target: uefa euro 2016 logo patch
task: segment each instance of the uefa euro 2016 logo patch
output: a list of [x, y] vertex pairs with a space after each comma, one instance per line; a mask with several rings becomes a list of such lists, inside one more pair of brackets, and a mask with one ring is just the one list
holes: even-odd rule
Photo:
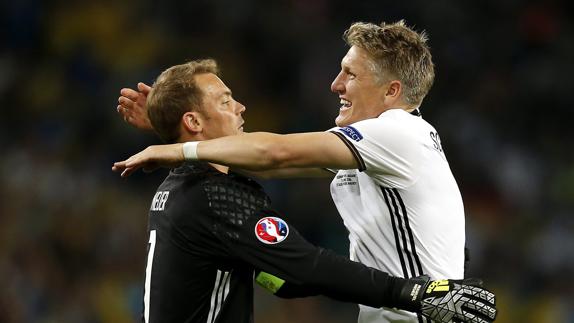
[[286, 239], [288, 235], [289, 231], [287, 223], [283, 220], [279, 218], [275, 217], [264, 217], [258, 221], [255, 227], [255, 234], [258, 239], [262, 242], [266, 244], [275, 244], [280, 242]]

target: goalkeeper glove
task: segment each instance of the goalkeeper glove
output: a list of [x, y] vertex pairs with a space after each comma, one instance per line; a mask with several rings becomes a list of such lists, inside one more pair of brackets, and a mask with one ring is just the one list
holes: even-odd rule
[[478, 279], [448, 280], [441, 280], [431, 281], [429, 276], [425, 275], [409, 279], [403, 288], [400, 295], [401, 308], [416, 312], [437, 323], [460, 322], [485, 323], [493, 322], [496, 316], [497, 311], [495, 305], [495, 295], [487, 290], [482, 288], [482, 282]]

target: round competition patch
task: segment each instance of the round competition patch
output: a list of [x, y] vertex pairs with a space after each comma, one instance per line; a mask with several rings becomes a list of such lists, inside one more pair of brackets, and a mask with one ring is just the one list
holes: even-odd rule
[[288, 235], [289, 231], [287, 223], [283, 220], [279, 218], [275, 217], [265, 217], [260, 219], [257, 223], [255, 227], [255, 234], [258, 239], [262, 242], [266, 244], [275, 244], [280, 242], [286, 239]]

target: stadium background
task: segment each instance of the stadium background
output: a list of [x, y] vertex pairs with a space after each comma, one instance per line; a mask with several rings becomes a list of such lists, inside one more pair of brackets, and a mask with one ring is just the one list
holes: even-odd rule
[[[124, 124], [115, 111], [119, 89], [143, 81], [150, 83], [166, 67], [196, 58], [213, 57], [221, 62], [224, 78], [238, 100], [246, 104], [246, 131], [264, 130], [282, 133], [330, 129], [339, 105], [337, 96], [328, 90], [346, 50], [340, 34], [354, 21], [395, 21], [404, 17], [411, 26], [428, 31], [437, 73], [436, 83], [422, 106], [422, 114], [439, 130], [450, 164], [461, 187], [466, 206], [468, 244], [471, 251], [471, 275], [482, 276], [499, 296], [500, 314], [498, 322], [574, 322], [574, 195], [573, 112], [571, 104], [574, 42], [572, 19], [573, 4], [566, 1], [376, 1], [187, 1], [1, 1], [0, 7], [0, 260], [0, 322], [81, 322], [98, 323], [139, 322], [146, 239], [146, 217], [151, 197], [166, 171], [123, 179], [109, 169], [113, 163], [157, 141], [152, 134], [142, 134]], [[346, 232], [330, 200], [327, 181], [323, 180], [265, 181], [276, 206], [314, 242], [347, 254]], [[288, 301], [276, 299], [257, 289], [256, 322], [355, 322], [356, 306], [319, 298]]]

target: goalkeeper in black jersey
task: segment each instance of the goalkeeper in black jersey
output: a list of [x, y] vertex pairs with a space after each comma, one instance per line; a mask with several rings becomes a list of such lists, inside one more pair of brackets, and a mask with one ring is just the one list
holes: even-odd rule
[[[419, 313], [437, 322], [491, 322], [495, 316], [494, 295], [478, 286], [480, 282], [472, 280], [455, 281], [449, 280], [432, 281], [424, 276], [409, 279], [397, 278], [310, 244], [277, 212], [271, 208], [269, 198], [257, 183], [220, 165], [196, 162], [173, 169], [154, 195], [149, 214], [149, 238], [144, 297], [144, 322], [162, 323], [181, 322], [234, 323], [253, 322], [253, 280], [276, 295], [288, 298], [322, 294], [338, 300], [362, 304], [374, 307], [394, 307]], [[145, 90], [131, 97], [123, 92], [118, 109], [129, 123], [145, 127], [152, 127], [164, 141], [175, 142], [205, 140], [242, 132], [244, 106], [233, 99], [231, 92], [219, 78], [216, 63], [212, 60], [199, 60], [172, 67], [160, 74], [148, 96]], [[146, 105], [150, 123], [138, 110]]]

